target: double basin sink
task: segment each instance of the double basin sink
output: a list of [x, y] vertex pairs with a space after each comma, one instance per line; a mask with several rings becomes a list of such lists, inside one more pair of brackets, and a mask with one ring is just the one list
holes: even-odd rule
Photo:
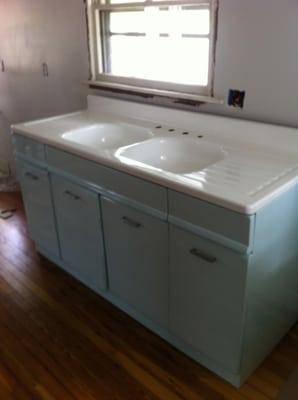
[[201, 170], [225, 158], [225, 152], [221, 146], [215, 144], [200, 140], [196, 137], [185, 135], [173, 136], [156, 134], [153, 130], [140, 126], [119, 122], [105, 122], [101, 123], [96, 123], [86, 127], [73, 130], [62, 134], [62, 139], [78, 144], [85, 147], [95, 148], [99, 150], [113, 150], [115, 156], [120, 162], [148, 169], [168, 172], [176, 174], [183, 174]]

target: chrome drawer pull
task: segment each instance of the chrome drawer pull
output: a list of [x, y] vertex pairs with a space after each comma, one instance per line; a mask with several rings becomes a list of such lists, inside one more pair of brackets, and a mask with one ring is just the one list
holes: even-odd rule
[[193, 247], [190, 251], [191, 254], [201, 259], [210, 263], [215, 263], [217, 261], [216, 257], [215, 257], [204, 252], [198, 249], [194, 248]]
[[124, 223], [130, 226], [135, 228], [139, 228], [142, 227], [142, 224], [131, 219], [125, 216], [123, 216], [122, 219]]
[[81, 197], [77, 195], [68, 190], [66, 190], [65, 189], [64, 194], [70, 197], [75, 200], [79, 200], [80, 198]]
[[31, 179], [37, 181], [35, 180], [39, 180], [39, 177], [36, 175], [30, 172], [25, 172], [25, 176]]

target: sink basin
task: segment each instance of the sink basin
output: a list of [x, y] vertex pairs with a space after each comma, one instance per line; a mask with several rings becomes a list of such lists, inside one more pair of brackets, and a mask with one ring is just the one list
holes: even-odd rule
[[88, 126], [88, 127], [76, 129], [62, 134], [63, 139], [88, 147], [99, 147], [103, 149], [118, 147], [142, 141], [151, 138], [152, 134], [150, 130], [145, 128], [127, 124], [119, 123], [99, 123]]
[[151, 169], [162, 171], [162, 170], [178, 174], [187, 173], [198, 171], [225, 158], [226, 153], [221, 146], [214, 144], [205, 142], [199, 139], [190, 138], [164, 137], [160, 137], [151, 139], [141, 143], [136, 144], [120, 149], [116, 152], [116, 157], [121, 161], [125, 163]]

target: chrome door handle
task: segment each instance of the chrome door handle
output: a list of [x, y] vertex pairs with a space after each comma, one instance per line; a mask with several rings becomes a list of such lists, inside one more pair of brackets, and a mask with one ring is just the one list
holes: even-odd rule
[[123, 223], [124, 223], [130, 226], [135, 228], [139, 228], [142, 227], [142, 224], [129, 218], [130, 217], [123, 216], [122, 219]]
[[68, 190], [66, 190], [65, 189], [64, 194], [70, 197], [75, 200], [79, 200], [80, 198], [81, 197], [77, 195]]
[[25, 176], [31, 179], [37, 181], [35, 180], [39, 180], [39, 177], [36, 175], [32, 173], [27, 171], [26, 173], [25, 171]]
[[202, 260], [206, 261], [210, 263], [215, 263], [217, 260], [217, 258], [200, 250], [196, 248], [192, 248], [191, 250], [190, 248], [190, 253], [195, 256], [202, 259]]

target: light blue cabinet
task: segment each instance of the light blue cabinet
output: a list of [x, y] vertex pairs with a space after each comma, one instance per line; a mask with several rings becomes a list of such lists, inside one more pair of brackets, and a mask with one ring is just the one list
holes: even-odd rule
[[20, 182], [30, 234], [34, 241], [45, 250], [55, 257], [59, 257], [59, 249], [55, 224], [52, 200], [49, 179], [47, 170], [17, 159], [16, 163], [18, 178]]
[[226, 367], [231, 371], [237, 372], [240, 365], [242, 331], [246, 270], [247, 259], [240, 254], [176, 227], [170, 225], [170, 328], [171, 332], [196, 349]]
[[101, 220], [99, 205], [99, 196], [92, 192], [59, 176], [53, 175], [51, 177], [57, 224], [61, 253], [61, 257], [64, 263], [64, 268], [74, 275], [85, 284], [98, 291], [106, 290], [106, 275]]
[[297, 268], [298, 264], [298, 199], [297, 186], [291, 187], [253, 215], [244, 215], [166, 188], [21, 136], [16, 134], [15, 139], [18, 173], [21, 184], [31, 236], [36, 241], [38, 250], [83, 282], [184, 352], [238, 387], [269, 353], [298, 318]]
[[109, 199], [102, 198], [102, 205], [109, 283], [111, 293], [140, 312], [145, 316], [161, 326], [167, 326], [168, 320], [168, 230], [167, 223]]

